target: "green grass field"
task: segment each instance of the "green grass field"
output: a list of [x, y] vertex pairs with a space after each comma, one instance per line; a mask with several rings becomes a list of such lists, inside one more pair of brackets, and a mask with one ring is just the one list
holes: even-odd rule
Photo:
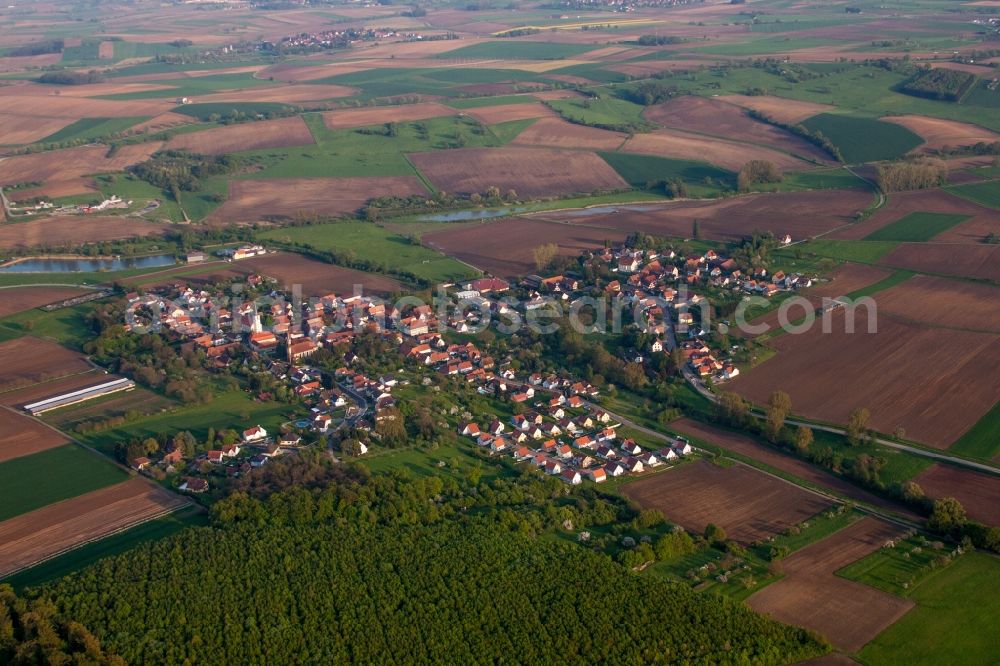
[[825, 189], [872, 189], [869, 184], [846, 169], [837, 167], [785, 173], [782, 182], [774, 184], [754, 184], [753, 191], [777, 191], [786, 192]]
[[898, 245], [895, 241], [859, 241], [816, 239], [807, 242], [802, 247], [804, 253], [814, 253], [819, 256], [848, 261], [853, 261], [863, 263], [875, 263]]
[[889, 277], [867, 286], [849, 293], [847, 296], [853, 299], [871, 295], [902, 283], [910, 278], [915, 274], [911, 271], [903, 270], [895, 270]]
[[[34, 336], [49, 339], [72, 348], [78, 349], [93, 336], [85, 318], [94, 306], [93, 302], [78, 305], [46, 312], [38, 309], [33, 309], [11, 315], [0, 319], [0, 342], [30, 334]], [[21, 279], [28, 283], [33, 282], [41, 283], [43, 278], [36, 274], [22, 274]], [[65, 283], [72, 284], [72, 278]], [[63, 278], [56, 277], [57, 282]]]
[[850, 564], [836, 572], [838, 576], [865, 584], [899, 596], [907, 596], [911, 590], [933, 572], [929, 566], [935, 559], [950, 553], [950, 547], [946, 544], [939, 550], [931, 546], [925, 546], [926, 538], [920, 534], [900, 541], [892, 548], [882, 548], [857, 561]]
[[630, 128], [637, 130], [652, 129], [651, 125], [641, 116], [644, 107], [626, 100], [608, 97], [598, 98], [553, 100], [547, 104], [554, 109], [567, 120], [574, 123], [610, 129], [626, 130]]
[[969, 215], [922, 212], [913, 212], [894, 222], [879, 229], [864, 237], [864, 241], [926, 242], [941, 233], [968, 219]]
[[483, 42], [467, 46], [440, 54], [437, 58], [446, 59], [478, 58], [495, 59], [513, 59], [548, 60], [569, 58], [596, 49], [594, 45], [541, 42], [530, 42], [513, 39], [500, 40], [502, 41]]
[[917, 606], [878, 636], [858, 653], [863, 663], [881, 666], [937, 666], [948, 663], [981, 664], [995, 663], [998, 649], [996, 619], [1000, 614], [1000, 600], [997, 583], [1000, 578], [1000, 561], [988, 554], [975, 552], [962, 556], [951, 565], [934, 573], [909, 592]]
[[276, 428], [301, 408], [289, 404], [258, 402], [242, 391], [231, 391], [217, 395], [208, 404], [183, 407], [171, 412], [152, 415], [117, 427], [96, 432], [77, 435], [79, 440], [110, 456], [114, 454], [115, 443], [135, 438], [142, 439], [182, 431], [190, 431], [196, 438], [203, 439], [210, 427], [218, 430], [231, 428], [241, 430], [259, 424], [270, 430]]
[[[655, 156], [613, 152], [599, 152], [600, 156], [631, 185], [641, 188], [658, 181], [680, 179], [688, 186], [689, 193], [700, 196], [718, 194], [723, 188], [718, 185], [719, 181], [726, 187], [735, 187], [735, 173], [701, 162], [666, 158]], [[715, 181], [710, 185], [705, 180]]]
[[947, 191], [966, 199], [994, 209], [1000, 209], [1000, 179], [979, 183], [973, 183], [945, 188]]
[[467, 266], [434, 250], [413, 243], [405, 236], [388, 231], [372, 223], [364, 222], [339, 222], [335, 223], [275, 229], [262, 233], [263, 238], [299, 245], [318, 250], [351, 251], [356, 257], [378, 263], [386, 268], [411, 272], [419, 277], [435, 282], [456, 280], [476, 276], [475, 272]]
[[105, 118], [83, 118], [40, 140], [36, 143], [48, 143], [79, 140], [89, 140], [110, 135], [124, 130], [150, 118], [146, 116], [144, 117]]
[[949, 451], [960, 455], [987, 460], [993, 460], [1000, 452], [1000, 412], [1000, 401], [957, 441], [950, 447]]
[[176, 533], [188, 527], [208, 525], [208, 515], [199, 507], [191, 506], [141, 524], [119, 533], [85, 545], [15, 574], [3, 580], [18, 590], [43, 584], [82, 569], [104, 558], [123, 553], [143, 543], [161, 539]]
[[922, 144], [923, 140], [917, 135], [902, 126], [864, 117], [824, 113], [805, 120], [802, 124], [810, 130], [821, 132], [839, 147], [844, 158], [848, 163], [857, 163], [897, 158]]
[[62, 500], [78, 496], [126, 480], [129, 475], [108, 461], [74, 444], [69, 444], [0, 463], [0, 520], [5, 520]]

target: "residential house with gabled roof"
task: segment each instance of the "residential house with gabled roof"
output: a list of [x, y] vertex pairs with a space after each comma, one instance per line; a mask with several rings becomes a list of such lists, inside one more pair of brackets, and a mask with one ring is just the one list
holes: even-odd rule
[[560, 477], [563, 481], [572, 485], [578, 485], [582, 483], [582, 478], [579, 472], [571, 468], [561, 471]]

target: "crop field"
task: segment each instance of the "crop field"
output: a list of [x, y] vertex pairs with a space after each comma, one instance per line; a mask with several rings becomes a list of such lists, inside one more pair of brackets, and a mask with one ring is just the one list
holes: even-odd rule
[[809, 166], [808, 162], [798, 159], [788, 154], [768, 147], [732, 141], [671, 129], [663, 129], [648, 133], [635, 135], [622, 146], [622, 151], [688, 160], [705, 161], [727, 170], [737, 171], [749, 160], [768, 160], [783, 170], [800, 170]]
[[174, 106], [173, 100], [116, 101], [86, 98], [72, 95], [52, 95], [50, 90], [38, 88], [27, 94], [15, 94], [0, 95], [0, 114], [10, 114], [20, 116], [29, 116], [44, 109], [43, 118], [64, 118], [71, 122], [85, 118], [117, 118], [152, 117], [168, 111]]
[[334, 85], [293, 85], [262, 87], [253, 87], [246, 89], [230, 90], [209, 94], [198, 95], [198, 104], [208, 104], [224, 102], [271, 103], [293, 105], [304, 102], [327, 100], [350, 96], [355, 91], [351, 87]]
[[28, 336], [0, 343], [0, 368], [4, 368], [0, 382], [0, 391], [5, 392], [68, 375], [89, 371], [92, 366], [80, 354], [48, 341]]
[[164, 148], [184, 150], [213, 155], [241, 151], [280, 147], [300, 146], [314, 144], [312, 134], [301, 117], [294, 116], [286, 118], [238, 124], [176, 135], [167, 142]]
[[107, 157], [108, 148], [100, 145], [79, 147], [64, 150], [15, 156], [4, 159], [0, 164], [0, 185], [7, 185], [29, 182], [65, 181], [92, 174], [116, 171], [145, 160], [161, 146], [158, 142], [122, 146], [112, 157]]
[[795, 240], [814, 236], [850, 223], [856, 214], [871, 201], [870, 193], [857, 190], [826, 190], [826, 191], [760, 194], [707, 201], [683, 201], [645, 206], [641, 209], [581, 216], [573, 212], [543, 214], [546, 219], [603, 227], [627, 233], [634, 231], [665, 237], [691, 238], [692, 220], [698, 219], [702, 236], [713, 240], [740, 241], [755, 230], [771, 231], [778, 237], [788, 234]]
[[137, 124], [149, 120], [148, 115], [138, 117], [110, 118], [83, 118], [53, 133], [38, 140], [43, 143], [82, 140], [91, 140], [121, 132]]
[[20, 287], [0, 290], [0, 317], [39, 307], [87, 293], [87, 290], [71, 287]]
[[948, 449], [956, 454], [992, 460], [1000, 463], [1000, 438], [995, 437], [1000, 427], [1000, 400], [998, 403], [956, 442]]
[[733, 172], [718, 168], [704, 162], [666, 158], [649, 155], [613, 152], [602, 152], [598, 154], [607, 162], [631, 185], [642, 188], [649, 184], [678, 179], [684, 182], [690, 194], [717, 194], [720, 190], [719, 185], [706, 185], [706, 180], [728, 186], [735, 186], [736, 178]]
[[506, 122], [548, 117], [554, 117], [555, 113], [550, 109], [539, 102], [524, 104], [509, 104], [474, 108], [467, 111], [467, 113], [485, 124], [491, 125]]
[[209, 218], [209, 222], [224, 224], [247, 223], [264, 220], [290, 219], [299, 213], [354, 217], [369, 199], [377, 197], [404, 197], [416, 194], [426, 194], [426, 189], [416, 176], [335, 178], [289, 178], [262, 180], [230, 180], [228, 198]]
[[901, 426], [911, 438], [937, 448], [947, 448], [991, 409], [1000, 390], [1000, 377], [978, 370], [1000, 362], [1000, 349], [993, 334], [925, 327], [882, 316], [877, 321], [877, 333], [868, 333], [868, 321], [873, 315], [860, 306], [855, 312], [855, 333], [846, 332], [845, 311], [841, 308], [832, 314], [830, 334], [823, 333], [819, 321], [805, 334], [781, 336], [771, 341], [778, 353], [760, 365], [744, 373], [730, 383], [731, 390], [742, 393], [758, 404], [764, 404], [775, 389], [789, 393], [795, 411], [814, 419], [845, 424], [851, 411], [860, 406], [871, 410], [871, 428], [888, 433]]
[[1000, 179], [979, 183], [972, 183], [948, 187], [948, 191], [964, 198], [994, 209], [1000, 209]]
[[642, 116], [644, 107], [626, 100], [614, 98], [583, 99], [571, 98], [550, 101], [548, 105], [570, 122], [607, 129], [625, 131], [629, 129], [643, 130], [653, 128]]
[[329, 293], [350, 294], [356, 287], [363, 288], [364, 292], [375, 295], [389, 293], [401, 290], [401, 283], [388, 277], [322, 262], [292, 253], [273, 253], [237, 262], [239, 267], [254, 271], [268, 277], [276, 278], [280, 284], [289, 289], [294, 285], [300, 285], [304, 296], [321, 296]]
[[886, 628], [904, 616], [914, 606], [913, 602], [864, 585], [835, 576], [834, 572], [880, 548], [884, 543], [901, 535], [903, 528], [872, 518], [865, 518], [824, 539], [801, 550], [782, 560], [781, 567], [787, 577], [756, 593], [747, 600], [751, 607], [780, 621], [816, 630], [828, 638], [835, 647], [849, 653], [855, 653]]
[[103, 489], [89, 492], [0, 523], [0, 576], [4, 576], [27, 566], [58, 554], [69, 548], [112, 533], [184, 506], [189, 501], [144, 479], [135, 478]]
[[627, 232], [622, 231], [561, 224], [526, 218], [514, 218], [483, 223], [473, 226], [463, 225], [457, 228], [425, 234], [421, 240], [431, 248], [444, 252], [493, 275], [509, 277], [529, 274], [536, 270], [533, 254], [533, 249], [541, 245], [556, 243], [561, 254], [575, 256], [587, 249], [596, 249], [604, 246], [605, 241], [618, 242], [627, 237]]
[[17, 457], [29, 455], [68, 444], [68, 440], [60, 434], [29, 417], [12, 411], [2, 410], [0, 414], [0, 419], [5, 424], [0, 432], [0, 463]]
[[468, 148], [455, 150], [413, 154], [408, 157], [420, 172], [438, 189], [454, 193], [482, 193], [491, 187], [499, 187], [502, 194], [512, 189], [521, 197], [549, 197], [629, 188], [628, 184], [609, 166], [594, 154], [587, 152], [521, 148], [481, 149]]
[[838, 146], [847, 162], [856, 163], [897, 158], [922, 144], [922, 139], [907, 128], [869, 118], [824, 113], [806, 120], [802, 124], [808, 129], [821, 132]]
[[764, 146], [819, 162], [831, 162], [831, 157], [812, 143], [772, 125], [752, 119], [739, 106], [716, 99], [694, 96], [683, 96], [663, 103], [648, 107], [643, 114], [647, 120], [662, 126], [720, 137], [738, 142]]
[[[979, 243], [990, 229], [1000, 220], [1000, 214], [988, 208], [961, 198], [942, 189], [890, 193], [885, 205], [874, 212], [871, 217], [858, 224], [840, 229], [830, 235], [830, 239], [874, 239], [882, 228], [896, 225], [900, 220], [908, 218], [913, 214], [919, 214], [915, 219], [921, 224], [947, 220], [946, 216], [962, 216], [968, 219], [953, 226], [945, 228], [932, 238], [937, 241], [972, 243]], [[932, 230], [933, 224], [927, 224], [928, 232]]]
[[758, 111], [777, 121], [790, 124], [799, 123], [807, 119], [836, 108], [830, 105], [763, 95], [758, 96], [736, 95], [723, 95], [717, 99], [746, 108]]
[[910, 321], [931, 324], [942, 327], [1000, 333], [1000, 288], [983, 284], [922, 275], [915, 275], [902, 283], [879, 293], [877, 299], [879, 311]]
[[923, 244], [919, 243], [903, 243], [882, 256], [878, 261], [885, 265], [928, 273], [988, 280], [1000, 283], [1000, 246], [983, 244], [979, 245], [948, 243]]
[[304, 245], [316, 250], [327, 251], [351, 252], [357, 258], [379, 264], [391, 269], [405, 271], [434, 282], [453, 281], [474, 276], [475, 271], [455, 260], [413, 242], [408, 237], [388, 231], [371, 223], [359, 222], [340, 222], [330, 224], [285, 228], [264, 232], [263, 237], [282, 242]]
[[[100, 383], [104, 381], [109, 381], [118, 377], [106, 375], [102, 370], [93, 369], [93, 370], [63, 376], [12, 390], [6, 390], [0, 394], [0, 404], [20, 408], [26, 404], [57, 395]], [[12, 343], [12, 341], [0, 345], [0, 349]]]
[[914, 212], [892, 223], [878, 229], [864, 238], [864, 240], [872, 241], [925, 242], [968, 219], [969, 215], [940, 213]]
[[61, 446], [6, 460], [0, 464], [0, 520], [6, 520], [50, 504], [117, 483], [127, 478], [127, 473], [101, 457], [76, 445], [67, 444]]
[[914, 520], [919, 520], [919, 516], [900, 503], [885, 499], [862, 489], [840, 477], [827, 472], [805, 462], [781, 453], [746, 435], [707, 425], [691, 419], [686, 418], [670, 423], [669, 429], [714, 447], [718, 447], [753, 460], [854, 501], [861, 502], [903, 515]]
[[47, 247], [74, 246], [79, 244], [147, 236], [161, 235], [168, 230], [164, 225], [133, 218], [114, 216], [62, 216], [47, 218], [35, 218], [24, 222], [0, 225], [0, 249], [21, 249], [39, 247]]
[[866, 646], [859, 655], [865, 663], [907, 666], [931, 666], [953, 660], [956, 654], [967, 663], [990, 663], [996, 652], [995, 634], [992, 629], [1000, 609], [995, 591], [1000, 568], [995, 557], [979, 552], [964, 555], [952, 564], [931, 576], [911, 591], [910, 599], [916, 602], [916, 607]]
[[385, 107], [348, 109], [323, 112], [323, 119], [327, 128], [332, 129], [352, 128], [369, 126], [392, 122], [408, 122], [437, 117], [456, 115], [456, 110], [437, 103], [419, 103]]
[[178, 405], [175, 401], [141, 387], [137, 387], [129, 391], [116, 393], [44, 413], [41, 418], [64, 432], [73, 433], [77, 425], [95, 419], [100, 420], [119, 417], [136, 418], [135, 415], [154, 414], [161, 411], [172, 409]]
[[459, 48], [438, 56], [442, 58], [472, 58], [545, 60], [556, 59], [563, 59], [579, 55], [595, 49], [592, 45], [542, 42], [529, 42], [514, 40], [485, 42]]
[[992, 142], [1000, 140], [1000, 134], [972, 124], [918, 115], [902, 115], [898, 116], [885, 116], [882, 120], [900, 125], [908, 129], [922, 138], [924, 143], [920, 150], [925, 151], [973, 145], [980, 142]]
[[34, 115], [5, 114], [0, 114], [0, 125], [5, 129], [0, 139], [0, 143], [7, 145], [15, 145], [33, 143], [58, 132], [73, 122], [69, 119], [57, 117], [46, 117]]
[[614, 150], [621, 146], [627, 138], [627, 134], [575, 124], [558, 118], [541, 118], [522, 131], [510, 144], [515, 146], [534, 147], [567, 148], [585, 150]]
[[929, 498], [954, 497], [960, 501], [971, 518], [990, 526], [1000, 526], [1000, 476], [977, 472], [940, 463], [932, 466], [914, 479]]
[[702, 459], [653, 476], [622, 484], [621, 492], [644, 508], [657, 509], [689, 531], [701, 533], [710, 522], [721, 526], [729, 537], [745, 544], [779, 534], [785, 529], [811, 517], [829, 506], [829, 501], [742, 464], [722, 468]]

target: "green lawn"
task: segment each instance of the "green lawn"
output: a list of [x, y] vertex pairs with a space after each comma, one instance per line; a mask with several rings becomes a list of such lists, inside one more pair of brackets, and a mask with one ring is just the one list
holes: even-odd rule
[[961, 197], [994, 209], [1000, 209], [1000, 180], [995, 180], [979, 183], [974, 183], [944, 188], [948, 191]]
[[62, 500], [70, 498], [124, 481], [129, 475], [108, 461], [74, 444], [62, 446], [0, 463], [0, 520], [5, 520]]
[[780, 191], [784, 192], [825, 189], [871, 189], [870, 185], [865, 181], [844, 168], [835, 167], [796, 172], [786, 172], [781, 183], [771, 184], [755, 184], [752, 188], [756, 191]]
[[337, 222], [335, 223], [275, 229], [262, 233], [262, 238], [303, 246], [312, 249], [346, 251], [353, 253], [356, 257], [381, 264], [385, 268], [410, 272], [422, 278], [435, 282], [456, 280], [475, 276], [476, 272], [465, 265], [436, 251], [411, 242], [408, 237], [394, 233], [368, 222]]
[[301, 409], [293, 405], [273, 402], [263, 403], [254, 400], [245, 392], [236, 390], [216, 395], [208, 404], [183, 407], [167, 413], [151, 415], [117, 427], [96, 432], [76, 435], [78, 439], [108, 455], [113, 455], [116, 442], [140, 439], [189, 430], [197, 439], [204, 439], [209, 428], [219, 430], [232, 428], [241, 431], [250, 426], [259, 424], [271, 431], [287, 420], [291, 412]]
[[631, 129], [641, 130], [653, 127], [640, 115], [645, 110], [643, 106], [621, 99], [609, 97], [598, 98], [553, 100], [547, 104], [570, 122], [610, 129], [626, 130]]
[[910, 592], [909, 596], [917, 603], [916, 607], [869, 643], [858, 655], [864, 663], [873, 665], [934, 666], [953, 663], [974, 664], [994, 664], [1000, 647], [996, 622], [1000, 614], [1000, 595], [997, 590], [1000, 579], [1000, 561], [988, 554], [975, 552], [962, 556], [953, 564], [931, 575]]
[[521, 41], [512, 38], [499, 41], [481, 42], [443, 53], [436, 57], [443, 59], [474, 58], [548, 60], [569, 58], [596, 49], [593, 45], [535, 41]]
[[97, 117], [83, 118], [38, 141], [37, 143], [47, 143], [80, 140], [90, 140], [120, 132], [149, 118], [147, 115], [140, 117], [104, 118]]
[[824, 113], [805, 120], [802, 124], [808, 129], [821, 132], [837, 145], [847, 163], [857, 163], [898, 158], [924, 142], [920, 137], [902, 126], [865, 117]]
[[926, 545], [927, 539], [919, 534], [901, 541], [891, 548], [881, 548], [865, 557], [848, 565], [836, 572], [838, 576], [865, 584], [899, 596], [907, 596], [912, 589], [933, 573], [931, 567], [934, 560], [949, 553], [951, 547], [942, 543], [941, 549]]
[[950, 452], [965, 456], [987, 460], [993, 460], [1000, 452], [1000, 403], [998, 403], [957, 441], [949, 448]]
[[[702, 196], [717, 194], [725, 187], [735, 187], [735, 173], [701, 162], [666, 158], [655, 156], [613, 152], [599, 152], [600, 156], [631, 185], [641, 188], [658, 181], [680, 179], [687, 185], [690, 194]], [[712, 181], [709, 185], [705, 180]]]
[[857, 241], [816, 239], [809, 241], [801, 246], [804, 253], [814, 253], [820, 256], [835, 259], [865, 263], [875, 263], [897, 246], [895, 241]]
[[863, 240], [869, 241], [926, 242], [941, 233], [968, 219], [969, 215], [923, 212], [913, 212], [892, 223], [881, 228], [866, 236]]
[[164, 538], [192, 526], [203, 526], [208, 524], [208, 516], [201, 508], [191, 506], [143, 523], [121, 532], [82, 546], [6, 578], [3, 582], [8, 583], [18, 590], [39, 585], [57, 579], [84, 568], [106, 557], [120, 554], [144, 543]]

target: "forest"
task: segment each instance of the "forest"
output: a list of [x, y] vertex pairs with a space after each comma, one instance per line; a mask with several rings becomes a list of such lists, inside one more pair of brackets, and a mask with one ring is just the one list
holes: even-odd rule
[[329, 473], [329, 483], [281, 490], [261, 498], [239, 492], [213, 506], [213, 526], [193, 529], [106, 560], [33, 593], [53, 600], [61, 613], [84, 624], [111, 650], [134, 663], [344, 663], [450, 663], [606, 661], [777, 664], [809, 658], [829, 648], [808, 632], [774, 623], [740, 604], [655, 578], [639, 577], [610, 559], [547, 533], [536, 536], [531, 524], [587, 518], [580, 503], [566, 515], [552, 500], [567, 491], [544, 481], [463, 488], [453, 480], [375, 476], [341, 466]]
[[922, 71], [902, 86], [902, 92], [916, 96], [948, 101], [958, 101], [972, 88], [978, 79], [974, 74], [945, 68], [935, 68]]

